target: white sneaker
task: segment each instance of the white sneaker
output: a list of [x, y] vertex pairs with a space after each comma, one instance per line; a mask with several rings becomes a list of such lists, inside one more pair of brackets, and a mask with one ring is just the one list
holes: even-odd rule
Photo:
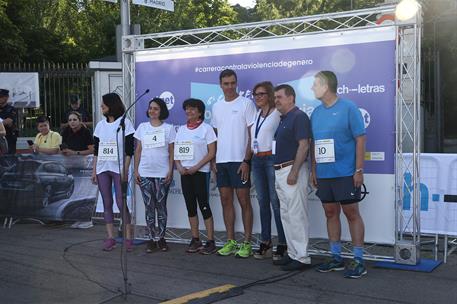
[[85, 229], [92, 228], [94, 226], [92, 222], [93, 221], [88, 221], [84, 222], [79, 222], [79, 224], [77, 228], [81, 229]]
[[75, 229], [79, 228], [79, 225], [83, 222], [78, 221], [76, 222], [69, 227]]

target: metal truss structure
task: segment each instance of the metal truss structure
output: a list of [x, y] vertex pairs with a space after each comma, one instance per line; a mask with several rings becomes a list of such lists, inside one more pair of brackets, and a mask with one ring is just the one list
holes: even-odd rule
[[[396, 223], [395, 252], [401, 252], [403, 258], [397, 259], [396, 255], [388, 256], [382, 256], [370, 253], [370, 247], [364, 248], [367, 258], [375, 260], [395, 260], [401, 263], [408, 263], [411, 257], [419, 258], [419, 251], [412, 250], [408, 252], [408, 248], [419, 248], [420, 237], [419, 186], [420, 122], [419, 112], [420, 88], [420, 43], [421, 29], [420, 16], [405, 22], [392, 21], [397, 28], [397, 52], [396, 56], [398, 85], [396, 97], [396, 185], [395, 189]], [[134, 102], [135, 82], [135, 54], [140, 51], [182, 48], [196, 46], [203, 46], [224, 43], [248, 42], [263, 39], [274, 39], [280, 37], [291, 37], [301, 35], [314, 35], [322, 33], [336, 32], [392, 26], [393, 23], [385, 25], [376, 23], [381, 16], [389, 15], [394, 16], [395, 5], [387, 5], [366, 9], [276, 20], [179, 31], [139, 35], [123, 36], [123, 60], [124, 100], [127, 106]], [[408, 217], [403, 210], [403, 198], [405, 194], [411, 197], [413, 212]], [[183, 232], [170, 230], [168, 235], [175, 241], [183, 241], [189, 237]], [[310, 244], [311, 254], [325, 254], [329, 252], [325, 250], [316, 245]], [[404, 181], [404, 174], [409, 174], [412, 182], [406, 185]], [[414, 154], [410, 162], [406, 161], [405, 152]], [[412, 222], [412, 231], [405, 229]], [[345, 255], [350, 256], [349, 247]]]

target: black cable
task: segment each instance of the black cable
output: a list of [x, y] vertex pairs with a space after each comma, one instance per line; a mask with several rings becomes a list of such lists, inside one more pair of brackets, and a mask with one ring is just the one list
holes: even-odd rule
[[[108, 287], [99, 282], [92, 279], [82, 270], [71, 262], [66, 255], [70, 248], [87, 243], [100, 241], [104, 239], [93, 239], [95, 240], [81, 241], [83, 242], [74, 243], [66, 247], [63, 252], [62, 256], [65, 261], [74, 269], [82, 274], [86, 279], [88, 281], [95, 284], [103, 289], [113, 293], [113, 296], [109, 297], [109, 298], [97, 303], [97, 304], [101, 304], [106, 303], [118, 296], [123, 295], [123, 291], [119, 288], [115, 290]], [[165, 300], [163, 299], [157, 298], [149, 295], [137, 293], [130, 293], [139, 297], [148, 298], [161, 302]]]
[[92, 279], [82, 270], [76, 266], [70, 261], [66, 255], [70, 248], [87, 243], [103, 240], [104, 239], [93, 239], [95, 240], [81, 241], [83, 242], [74, 243], [66, 247], [63, 252], [62, 256], [65, 261], [74, 269], [82, 274], [86, 279], [88, 281], [95, 284], [104, 289], [112, 293], [119, 293], [119, 291], [116, 291], [110, 288], [105, 286], [97, 281], [96, 281]]

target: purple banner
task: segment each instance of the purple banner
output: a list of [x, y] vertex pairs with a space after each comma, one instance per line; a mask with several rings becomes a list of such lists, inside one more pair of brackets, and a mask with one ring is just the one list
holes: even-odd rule
[[[205, 56], [188, 58], [177, 58], [170, 54], [170, 59], [162, 60], [140, 61], [136, 62], [136, 87], [137, 93], [150, 89], [149, 99], [155, 96], [160, 96], [166, 101], [171, 113], [168, 122], [177, 125], [185, 124], [185, 114], [182, 108], [182, 102], [189, 97], [202, 99], [207, 105], [205, 116], [208, 121], [211, 117], [211, 106], [223, 96], [219, 84], [219, 72], [225, 68], [232, 68], [237, 72], [239, 93], [252, 99], [252, 88], [258, 82], [268, 80], [275, 84], [288, 83], [295, 88], [297, 95], [296, 105], [309, 115], [320, 102], [314, 98], [311, 88], [315, 73], [321, 70], [333, 70], [338, 78], [338, 94], [355, 102], [359, 107], [364, 118], [367, 131], [367, 159], [365, 167], [367, 173], [384, 174], [394, 174], [395, 116], [395, 40], [386, 40], [370, 42], [360, 42], [355, 39], [337, 45], [308, 47], [304, 44], [302, 48], [265, 51], [231, 54], [230, 45], [224, 54], [211, 55], [211, 49], [205, 52]], [[147, 120], [146, 114], [147, 100], [136, 106], [136, 125]], [[252, 43], [263, 43], [258, 41]]]

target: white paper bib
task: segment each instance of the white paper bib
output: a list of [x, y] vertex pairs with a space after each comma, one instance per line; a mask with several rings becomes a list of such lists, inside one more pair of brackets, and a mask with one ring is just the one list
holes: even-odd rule
[[321, 140], [316, 140], [315, 143], [315, 155], [316, 163], [326, 163], [335, 162], [334, 140], [335, 139], [323, 139]]

